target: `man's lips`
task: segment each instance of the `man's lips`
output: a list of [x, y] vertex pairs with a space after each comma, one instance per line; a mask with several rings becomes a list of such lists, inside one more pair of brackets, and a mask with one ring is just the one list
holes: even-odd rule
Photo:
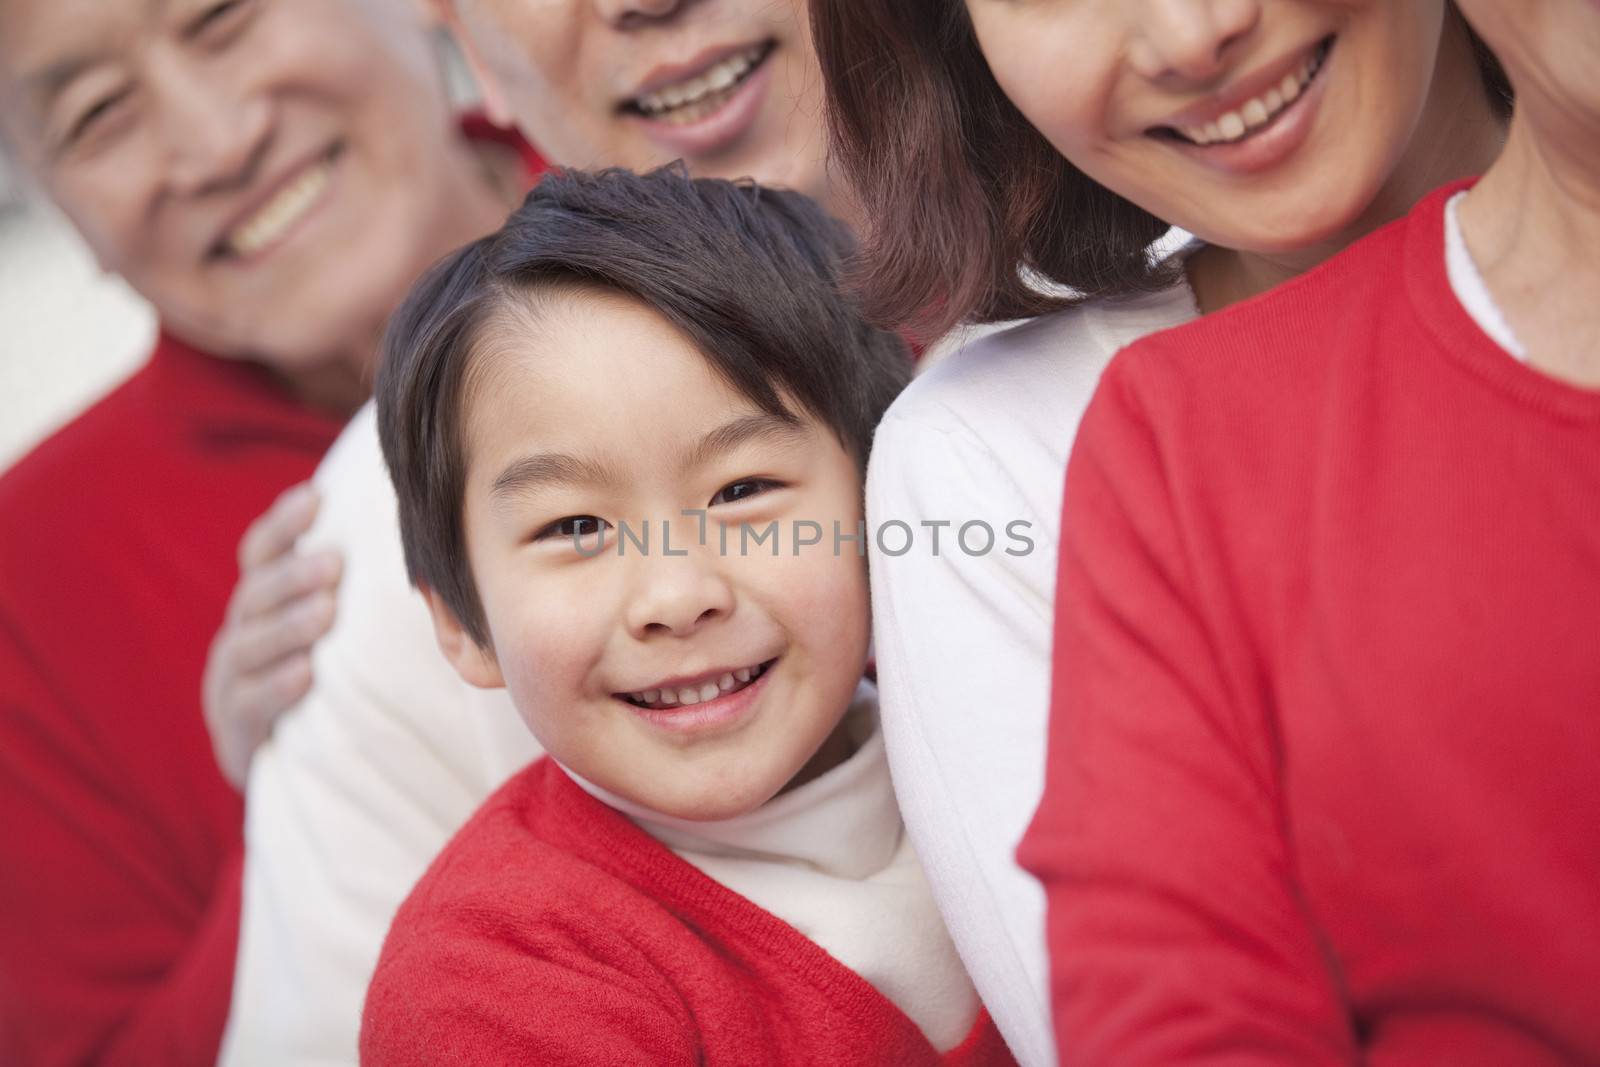
[[619, 102], [618, 109], [646, 113], [645, 105], [651, 97], [664, 97], [675, 93], [682, 95], [686, 89], [697, 88], [695, 83], [707, 78], [721, 68], [737, 67], [746, 60], [751, 67], [756, 65], [776, 47], [776, 42], [769, 39], [706, 48], [685, 62], [659, 65], [653, 68], [640, 80], [632, 93]]
[[335, 142], [283, 169], [273, 179], [263, 182], [228, 218], [207, 250], [207, 259], [249, 258], [265, 250], [287, 234], [319, 201], [345, 148], [342, 142]]

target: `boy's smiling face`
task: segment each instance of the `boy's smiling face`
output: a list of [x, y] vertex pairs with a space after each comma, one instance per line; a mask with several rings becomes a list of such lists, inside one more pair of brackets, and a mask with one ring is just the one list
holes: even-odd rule
[[[443, 647], [468, 682], [505, 687], [540, 743], [559, 762], [604, 789], [664, 814], [693, 819], [724, 818], [756, 808], [785, 787], [833, 733], [862, 676], [870, 631], [866, 567], [853, 541], [834, 551], [833, 524], [853, 535], [863, 514], [859, 466], [828, 427], [803, 413], [789, 424], [766, 413], [719, 378], [695, 346], [656, 312], [619, 294], [583, 291], [542, 297], [536, 312], [512, 311], [486, 330], [464, 393], [465, 538], [491, 641], [476, 647], [437, 598], [430, 596]], [[741, 543], [741, 524], [760, 531], [776, 521], [780, 549]], [[795, 551], [792, 530], [805, 521], [820, 524], [823, 542]], [[625, 520], [636, 534], [648, 526], [648, 551], [629, 541], [619, 556], [616, 527]], [[604, 550], [595, 553], [598, 522], [606, 523]], [[672, 556], [661, 540], [669, 526]]]

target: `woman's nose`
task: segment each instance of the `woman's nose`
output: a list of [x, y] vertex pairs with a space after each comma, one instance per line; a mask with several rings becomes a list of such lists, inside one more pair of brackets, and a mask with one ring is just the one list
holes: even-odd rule
[[624, 25], [630, 22], [666, 18], [685, 5], [688, 0], [593, 0], [596, 9], [602, 18], [615, 25]]
[[1227, 69], [1231, 46], [1247, 38], [1260, 22], [1260, 0], [1142, 0], [1128, 5], [1135, 19], [1128, 60], [1141, 75], [1153, 81], [1179, 81], [1204, 84], [1217, 80]]

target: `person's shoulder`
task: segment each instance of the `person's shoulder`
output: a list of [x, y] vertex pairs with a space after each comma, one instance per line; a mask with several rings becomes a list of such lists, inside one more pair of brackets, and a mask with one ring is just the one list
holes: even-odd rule
[[1194, 320], [1134, 341], [1112, 361], [1107, 374], [1116, 380], [1163, 375], [1183, 384], [1177, 388], [1222, 388], [1232, 377], [1226, 372], [1237, 369], [1269, 385], [1278, 374], [1292, 378], [1314, 373], [1354, 345], [1365, 345], [1386, 309], [1403, 298], [1403, 253], [1413, 215], [1384, 226], [1315, 267], [1259, 295]]
[[993, 509], [1010, 513], [1024, 505], [1043, 516], [1055, 511], [1060, 477], [1079, 420], [1107, 363], [1119, 348], [1145, 333], [1184, 322], [1195, 314], [1191, 292], [1183, 285], [1153, 293], [1078, 306], [996, 330], [976, 339], [923, 373], [890, 408], [873, 442], [868, 481], [869, 511], [882, 515], [911, 505], [918, 513], [978, 514]]
[[150, 400], [151, 368], [147, 365], [113, 388], [66, 423], [43, 438], [0, 476], [0, 491], [7, 495], [50, 492], [53, 484], [59, 489], [62, 479], [77, 481], [91, 478], [137, 456], [139, 452], [152, 446], [148, 436], [164, 429], [153, 416]]
[[396, 498], [381, 449], [374, 403], [369, 400], [354, 414], [320, 461], [312, 480], [321, 497], [318, 516], [305, 544], [324, 544], [350, 551], [377, 552], [379, 541], [384, 546], [382, 556], [386, 568], [391, 558], [399, 560], [399, 531]]
[[[58, 551], [72, 540], [69, 532], [95, 525], [95, 520], [137, 509], [152, 465], [169, 461], [171, 431], [152, 407], [148, 368], [142, 369], [28, 451], [0, 476], [0, 513], [8, 517], [0, 537], [0, 557], [22, 552], [25, 557], [36, 551]], [[94, 535], [104, 538], [106, 531], [100, 528]]]
[[607, 830], [594, 824], [598, 802], [589, 805], [555, 762], [543, 757], [514, 775], [485, 800], [442, 849], [412, 891], [395, 921], [394, 931], [451, 928], [466, 936], [493, 931], [530, 930], [553, 921], [563, 925], [612, 893], [615, 879], [598, 868], [574, 843]]
[[1195, 315], [1192, 294], [1181, 284], [1152, 293], [1091, 302], [981, 333], [920, 375], [892, 405], [886, 419], [932, 427], [962, 425], [981, 433], [1057, 421], [1063, 400], [1090, 395], [1106, 363], [1117, 350], [1142, 335], [1186, 322]]
[[617, 829], [624, 817], [585, 794], [555, 762], [545, 757], [517, 774], [485, 801], [434, 860], [395, 915], [378, 962], [374, 984], [391, 994], [431, 982], [443, 970], [469, 960], [484, 978], [519, 980], [604, 970], [648, 982], [659, 976], [660, 968], [641, 954], [640, 945], [681, 945], [691, 937], [668, 911], [613, 866], [611, 859], [634, 846], [627, 832]]

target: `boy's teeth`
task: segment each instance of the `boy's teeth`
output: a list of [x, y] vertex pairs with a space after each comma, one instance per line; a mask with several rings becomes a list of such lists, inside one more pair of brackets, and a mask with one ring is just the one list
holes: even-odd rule
[[225, 245], [237, 255], [248, 256], [266, 247], [279, 238], [315, 204], [327, 186], [335, 162], [331, 158], [309, 168], [248, 218], [234, 228], [225, 238]]
[[[700, 118], [716, 108], [692, 106], [703, 103], [713, 105], [721, 102], [707, 100], [712, 94], [724, 92], [739, 83], [760, 61], [766, 50], [766, 45], [758, 45], [723, 60], [701, 75], [651, 93], [642, 94], [635, 99], [636, 106], [648, 116], [655, 118], [665, 117], [690, 121]], [[694, 114], [681, 116], [667, 114], [685, 107]]]
[[708, 701], [751, 682], [762, 674], [761, 665], [722, 673], [716, 680], [709, 680], [698, 685], [636, 691], [626, 694], [632, 701], [640, 705], [691, 706]]
[[1285, 76], [1281, 83], [1203, 126], [1182, 126], [1180, 131], [1186, 139], [1203, 146], [1219, 142], [1232, 142], [1240, 139], [1249, 131], [1264, 125], [1290, 104], [1295, 101], [1320, 68], [1321, 56], [1304, 61], [1296, 71]]

